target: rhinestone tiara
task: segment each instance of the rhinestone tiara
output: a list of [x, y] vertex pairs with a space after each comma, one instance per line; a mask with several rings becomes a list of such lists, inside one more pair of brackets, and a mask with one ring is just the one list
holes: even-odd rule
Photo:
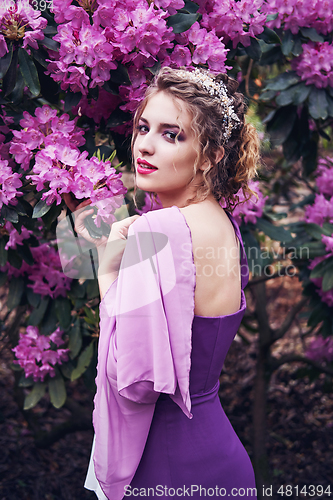
[[226, 142], [227, 142], [231, 135], [233, 129], [238, 127], [240, 124], [240, 120], [234, 111], [233, 103], [233, 99], [228, 97], [226, 85], [222, 82], [216, 82], [209, 72], [200, 68], [196, 68], [194, 71], [182, 70], [178, 70], [177, 72], [179, 76], [189, 80], [202, 86], [223, 108], [223, 121], [225, 124], [225, 131], [223, 135]]

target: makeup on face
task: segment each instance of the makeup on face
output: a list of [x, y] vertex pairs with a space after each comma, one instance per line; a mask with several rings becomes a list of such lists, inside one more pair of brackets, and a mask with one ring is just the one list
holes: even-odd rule
[[197, 181], [193, 177], [194, 166], [198, 159], [200, 145], [192, 130], [192, 115], [184, 107], [182, 102], [161, 91], [150, 98], [136, 126], [136, 136], [133, 145], [133, 151], [136, 173], [136, 184], [141, 190], [157, 193], [164, 207], [179, 203], [180, 206], [195, 191]]

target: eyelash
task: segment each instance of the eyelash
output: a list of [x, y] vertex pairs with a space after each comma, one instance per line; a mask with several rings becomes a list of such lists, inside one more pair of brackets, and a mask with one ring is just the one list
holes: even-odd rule
[[[167, 136], [168, 133], [171, 137], [167, 137], [167, 139], [173, 142], [175, 142], [176, 138], [178, 134], [174, 132], [168, 131], [163, 132], [163, 135], [166, 136]], [[139, 125], [135, 128], [137, 128], [139, 135], [140, 133], [144, 133], [148, 130], [148, 128], [146, 125]], [[146, 129], [147, 129], [147, 130], [143, 130]]]

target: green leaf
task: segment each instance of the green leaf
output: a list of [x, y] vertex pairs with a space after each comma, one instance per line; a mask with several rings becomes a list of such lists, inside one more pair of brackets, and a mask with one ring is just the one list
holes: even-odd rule
[[280, 74], [276, 77], [267, 81], [266, 86], [264, 90], [276, 90], [280, 91], [284, 90], [293, 85], [294, 85], [299, 82], [299, 78], [295, 72], [293, 71], [289, 71], [291, 72], [287, 72]]
[[66, 389], [64, 380], [62, 376], [60, 375], [59, 375], [54, 378], [51, 378], [48, 383], [50, 398], [52, 405], [56, 408], [61, 408], [65, 402], [67, 394], [66, 393]]
[[248, 262], [249, 268], [251, 272], [254, 276], [261, 276], [263, 273], [263, 269], [265, 264], [262, 258], [262, 253], [258, 242], [250, 230], [246, 230], [242, 232], [242, 237], [244, 244]]
[[89, 280], [86, 290], [87, 292], [87, 297], [88, 299], [92, 299], [98, 297], [99, 297], [99, 289], [98, 280]]
[[11, 43], [8, 48], [9, 49], [7, 54], [0, 58], [0, 79], [3, 79], [7, 72], [11, 64], [13, 53], [13, 46]]
[[0, 240], [0, 266], [5, 266], [8, 256], [8, 251], [4, 249], [6, 245], [8, 240], [6, 241], [4, 237], [1, 237]]
[[244, 49], [246, 53], [249, 57], [255, 61], [259, 61], [262, 55], [262, 51], [259, 43], [257, 39], [251, 37], [251, 43], [248, 47], [244, 47]]
[[46, 200], [41, 200], [34, 206], [32, 218], [37, 218], [41, 217], [47, 213], [48, 213], [52, 206], [52, 204], [50, 205], [49, 206], [46, 202]]
[[65, 98], [64, 109], [65, 113], [68, 113], [73, 107], [77, 106], [80, 101], [82, 97], [82, 93], [80, 92], [75, 93], [68, 91], [67, 93], [66, 91]]
[[45, 394], [46, 388], [46, 384], [42, 382], [36, 382], [31, 392], [25, 397], [24, 406], [23, 410], [29, 410], [33, 408], [40, 400]]
[[31, 48], [30, 47], [31, 53], [32, 53], [34, 58], [43, 68], [47, 69], [49, 64], [46, 60], [47, 56], [47, 52], [39, 48], [39, 50], [38, 50]]
[[310, 279], [313, 279], [322, 277], [328, 269], [332, 267], [333, 263], [333, 257], [330, 257], [322, 261], [313, 268], [310, 274]]
[[58, 297], [55, 301], [55, 306], [56, 314], [60, 324], [60, 326], [63, 330], [67, 330], [69, 327], [71, 323], [72, 318], [71, 313], [71, 303], [68, 298], [62, 297]]
[[332, 97], [327, 94], [326, 93], [326, 97], [328, 104], [328, 115], [331, 117], [333, 117], [333, 101]]
[[331, 265], [327, 268], [325, 273], [323, 277], [322, 285], [322, 289], [325, 293], [333, 288], [333, 264], [331, 261]]
[[199, 7], [200, 6], [191, 1], [185, 1], [185, 5], [184, 6], [181, 10], [190, 13], [195, 13], [198, 11]]
[[29, 89], [34, 96], [38, 96], [41, 89], [37, 70], [32, 58], [28, 54], [24, 49], [20, 47], [18, 51], [18, 54], [20, 69], [24, 80]]
[[285, 241], [285, 242], [289, 241], [293, 239], [291, 233], [282, 227], [273, 225], [272, 223], [265, 219], [261, 218], [257, 218], [256, 225], [257, 228], [262, 231], [268, 236], [272, 239], [278, 241]]
[[40, 333], [44, 335], [48, 335], [52, 333], [56, 330], [58, 322], [58, 319], [56, 313], [56, 304], [54, 300], [52, 300], [49, 308], [48, 309], [47, 314], [45, 314], [40, 326]]
[[281, 47], [279, 46], [275, 46], [273, 47], [267, 51], [263, 52], [261, 58], [258, 65], [262, 66], [271, 65], [281, 60], [282, 56]]
[[15, 88], [17, 76], [18, 53], [18, 51], [17, 50], [13, 50], [13, 52], [9, 68], [7, 69], [6, 73], [3, 78], [2, 87], [2, 96], [5, 97], [9, 95], [13, 90]]
[[131, 115], [128, 113], [122, 110], [118, 107], [112, 113], [110, 117], [107, 122], [107, 126], [111, 128], [113, 128], [128, 122], [131, 120]]
[[293, 102], [295, 105], [299, 105], [305, 101], [309, 95], [311, 90], [311, 86], [310, 85], [306, 85], [304, 84], [306, 83], [302, 82], [294, 87], [293, 88]]
[[328, 103], [325, 90], [313, 86], [309, 98], [309, 112], [311, 116], [315, 119], [323, 118], [322, 119], [327, 118], [328, 114]]
[[19, 220], [17, 212], [12, 208], [6, 205], [3, 205], [2, 210], [2, 215], [6, 220], [15, 224], [16, 222], [17, 224]]
[[77, 379], [85, 372], [89, 365], [91, 361], [93, 354], [94, 345], [94, 341], [92, 341], [85, 349], [81, 354], [78, 359], [77, 367], [74, 369], [71, 375], [71, 381], [73, 381]]
[[304, 226], [307, 233], [314, 238], [321, 241], [322, 237], [322, 236], [324, 233], [323, 229], [318, 224], [312, 223], [306, 223], [305, 226]]
[[295, 39], [294, 37], [294, 45], [292, 49], [292, 54], [296, 57], [303, 53], [302, 42], [302, 41], [300, 37], [296, 37]]
[[270, 139], [273, 146], [277, 146], [282, 144], [287, 139], [293, 128], [297, 115], [297, 109], [294, 105], [290, 105], [277, 109], [273, 117], [267, 124], [267, 131], [270, 136]]
[[324, 222], [322, 227], [323, 233], [324, 234], [327, 236], [332, 236], [333, 232], [333, 225], [332, 223]]
[[23, 97], [25, 84], [22, 76], [20, 72], [17, 74], [17, 78], [15, 86], [13, 90], [9, 96], [10, 101], [12, 102], [14, 106], [16, 106], [22, 101]]
[[318, 145], [316, 141], [313, 139], [307, 141], [303, 148], [302, 155], [303, 156], [302, 163], [303, 169], [306, 175], [307, 176], [308, 176], [317, 169], [317, 165]]
[[36, 263], [35, 262], [30, 249], [26, 242], [21, 243], [23, 244], [18, 244], [16, 248], [16, 250], [19, 256], [29, 265], [33, 265]]
[[29, 202], [27, 202], [24, 198], [20, 197], [22, 198], [17, 198], [17, 204], [13, 207], [16, 212], [20, 215], [24, 216], [28, 216], [31, 217], [33, 211], [32, 207]]
[[7, 305], [8, 310], [12, 310], [20, 304], [21, 299], [24, 289], [24, 280], [20, 277], [12, 277], [9, 282], [9, 292], [8, 296]]
[[316, 28], [311, 28], [302, 27], [300, 30], [303, 36], [310, 39], [311, 41], [316, 42], [324, 42], [324, 38], [320, 35], [319, 35], [315, 29]]
[[327, 254], [324, 244], [322, 242], [316, 241], [318, 242], [308, 242], [302, 245], [298, 246], [295, 245], [295, 250], [298, 257], [298, 258], [307, 259], [312, 259], [318, 256], [322, 256]]
[[288, 31], [285, 31], [284, 37], [282, 41], [282, 45], [281, 48], [283, 55], [288, 56], [292, 50], [294, 45], [293, 35], [290, 30], [286, 30]]
[[71, 375], [74, 368], [74, 367], [71, 361], [67, 361], [69, 362], [63, 363], [60, 366], [61, 373], [63, 374], [64, 378], [65, 377], [70, 380], [71, 379]]
[[8, 262], [17, 269], [20, 269], [22, 265], [22, 260], [21, 258], [16, 251], [11, 248], [9, 248], [8, 251]]
[[119, 63], [118, 64], [117, 69], [113, 70], [110, 70], [110, 81], [118, 85], [131, 85], [131, 83], [128, 72], [127, 68], [123, 65]]
[[40, 302], [40, 303], [37, 308], [34, 309], [30, 315], [28, 321], [28, 325], [36, 326], [40, 324], [45, 314], [50, 298], [48, 297], [43, 297]]
[[82, 345], [82, 338], [80, 324], [80, 322], [77, 318], [74, 324], [71, 328], [68, 333], [69, 337], [69, 346], [68, 346], [70, 350], [70, 358], [73, 359], [77, 356], [81, 349]]
[[41, 295], [37, 293], [34, 292], [30, 287], [26, 287], [26, 294], [28, 302], [32, 307], [36, 309], [39, 305], [41, 301]]
[[268, 90], [270, 91], [265, 91], [260, 95], [259, 100], [265, 102], [270, 101], [275, 97], [276, 93], [276, 91], [272, 90]]
[[274, 20], [278, 17], [278, 13], [273, 13], [275, 14], [271, 14], [267, 15], [266, 22], [269, 22]]
[[256, 37], [264, 41], [265, 43], [270, 44], [274, 44], [278, 43], [281, 44], [281, 42], [280, 38], [275, 31], [271, 29], [266, 26], [264, 26], [264, 31]]
[[51, 50], [56, 52], [59, 51], [60, 45], [60, 43], [52, 39], [45, 36], [43, 40], [40, 40], [38, 41], [39, 45], [42, 45]]
[[34, 384], [33, 378], [31, 377], [26, 378], [24, 373], [22, 375], [18, 383], [18, 386], [24, 388], [33, 386]]
[[177, 14], [168, 17], [167, 22], [168, 27], [172, 27], [175, 34], [183, 33], [184, 32], [188, 30], [200, 17], [200, 15], [196, 13], [194, 14], [177, 13]]

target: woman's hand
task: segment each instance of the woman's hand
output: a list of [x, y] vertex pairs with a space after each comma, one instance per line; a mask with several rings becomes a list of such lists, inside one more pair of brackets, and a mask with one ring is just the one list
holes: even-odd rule
[[111, 231], [103, 255], [101, 256], [99, 268], [99, 275], [118, 272], [120, 267], [121, 261], [126, 244], [129, 227], [136, 219], [140, 217], [139, 215], [134, 215], [123, 220], [114, 222], [111, 227]]

